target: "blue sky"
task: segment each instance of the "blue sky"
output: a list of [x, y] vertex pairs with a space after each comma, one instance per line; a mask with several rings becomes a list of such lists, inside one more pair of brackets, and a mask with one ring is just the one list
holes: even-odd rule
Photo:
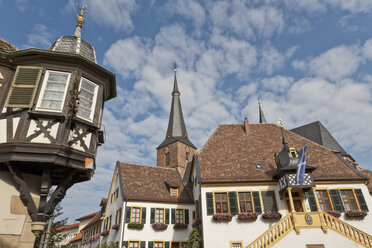
[[[82, 38], [95, 47], [98, 63], [117, 74], [118, 97], [105, 104], [104, 121], [107, 136], [106, 144], [98, 149], [96, 173], [91, 181], [75, 185], [69, 190], [63, 202], [65, 217], [69, 217], [71, 222], [78, 217], [97, 210], [101, 197], [107, 197], [115, 161], [121, 161], [155, 165], [156, 147], [165, 137], [170, 106], [173, 78], [172, 65], [175, 60], [178, 65], [178, 79], [184, 115], [190, 139], [198, 148], [202, 147], [218, 124], [231, 123], [242, 123], [245, 115], [252, 124], [258, 121], [257, 97], [261, 98], [267, 122], [276, 123], [280, 117], [288, 129], [319, 120], [327, 127], [340, 143], [357, 161], [362, 167], [372, 169], [372, 164], [369, 159], [372, 155], [372, 32], [372, 0], [265, 0], [235, 1], [207, 0], [203, 1], [185, 0], [156, 1], [116, 0], [88, 0], [88, 13], [82, 32]], [[35, 47], [47, 49], [60, 36], [73, 34], [75, 28], [77, 11], [73, 1], [21, 0], [0, 0], [1, 37], [21, 48]]]

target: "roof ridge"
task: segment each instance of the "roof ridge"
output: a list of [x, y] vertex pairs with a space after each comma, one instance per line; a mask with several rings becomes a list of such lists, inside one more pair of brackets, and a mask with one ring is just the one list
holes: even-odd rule
[[155, 165], [151, 165], [139, 164], [132, 163], [122, 162], [119, 161], [120, 165], [125, 164], [129, 165], [138, 166], [153, 168], [162, 169], [174, 170], [177, 168], [163, 167]]

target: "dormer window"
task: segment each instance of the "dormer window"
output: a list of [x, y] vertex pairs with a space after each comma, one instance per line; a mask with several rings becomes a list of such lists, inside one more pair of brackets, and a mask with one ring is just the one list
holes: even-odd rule
[[54, 71], [47, 70], [45, 76], [43, 84], [40, 93], [36, 109], [39, 110], [55, 111], [60, 112], [62, 110], [66, 96], [67, 89], [68, 87], [68, 83], [70, 79], [70, 73]]
[[178, 188], [170, 188], [170, 196], [175, 197], [179, 196], [178, 195]]
[[97, 85], [90, 81], [82, 77], [79, 89], [80, 94], [79, 95], [79, 105], [78, 109], [77, 116], [87, 120], [92, 121], [94, 116], [95, 105], [97, 96], [98, 89], [98, 85]]

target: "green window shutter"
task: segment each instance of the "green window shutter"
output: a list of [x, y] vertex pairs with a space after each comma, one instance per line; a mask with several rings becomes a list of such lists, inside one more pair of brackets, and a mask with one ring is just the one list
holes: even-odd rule
[[169, 248], [169, 241], [165, 241], [165, 248]]
[[361, 189], [355, 189], [354, 191], [360, 206], [361, 210], [364, 211], [368, 212], [369, 210], [367, 206], [366, 202]]
[[126, 207], [126, 216], [125, 223], [130, 223], [131, 208], [132, 207]]
[[185, 224], [187, 224], [188, 226], [189, 222], [189, 210], [187, 209], [185, 209]]
[[213, 197], [213, 193], [209, 192], [206, 193], [207, 210], [207, 215], [211, 215], [214, 214], [214, 206]]
[[142, 207], [142, 218], [141, 223], [144, 224], [146, 223], [146, 207]]
[[340, 194], [338, 189], [330, 189], [329, 191], [333, 204], [335, 210], [342, 212], [344, 212], [344, 207], [341, 200]]
[[232, 215], [236, 215], [238, 213], [237, 196], [236, 192], [234, 191], [230, 191], [232, 192], [228, 192], [229, 198], [230, 208], [230, 212]]
[[155, 221], [155, 208], [151, 208], [150, 225], [151, 223], [152, 225]]
[[253, 191], [252, 193], [254, 205], [255, 212], [258, 214], [262, 213], [261, 203], [260, 198], [259, 192], [257, 191]]
[[310, 206], [311, 212], [316, 212], [318, 211], [316, 201], [313, 190], [311, 189], [305, 193], [308, 200]]
[[148, 241], [148, 248], [153, 248], [153, 241]]
[[171, 224], [175, 224], [175, 210], [173, 207], [171, 210]]
[[141, 241], [140, 243], [140, 247], [142, 248], [146, 248], [146, 242], [145, 241]]
[[165, 209], [165, 224], [169, 224], [169, 209], [167, 209], [169, 208]]
[[128, 241], [123, 241], [123, 246], [127, 247], [128, 248]]
[[34, 99], [38, 86], [42, 72], [42, 67], [18, 66], [16, 71], [15, 76], [10, 89], [5, 106], [6, 107], [11, 107], [28, 108], [32, 107]]

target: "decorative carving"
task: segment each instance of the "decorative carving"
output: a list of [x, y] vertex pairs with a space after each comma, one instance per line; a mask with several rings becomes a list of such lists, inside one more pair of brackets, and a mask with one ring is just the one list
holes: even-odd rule
[[20, 197], [23, 203], [27, 206], [27, 210], [30, 217], [33, 221], [36, 221], [37, 219], [38, 212], [35, 204], [31, 196], [30, 191], [28, 186], [22, 177], [18, 169], [19, 168], [13, 167], [9, 162], [5, 162], [9, 170], [12, 175], [15, 182], [19, 187]]
[[50, 167], [45, 167], [43, 171], [41, 183], [40, 196], [40, 201], [38, 211], [38, 219], [44, 219], [45, 214], [45, 210], [47, 198], [49, 193], [51, 180], [50, 179], [51, 175], [51, 171]]
[[76, 170], [71, 170], [66, 178], [61, 182], [53, 193], [46, 205], [45, 212], [46, 215], [49, 216], [54, 212], [55, 207], [64, 197], [67, 191], [74, 183], [73, 178], [76, 173]]
[[75, 127], [75, 123], [73, 123], [73, 119], [76, 115], [78, 110], [79, 102], [79, 96], [80, 92], [79, 91], [79, 86], [81, 78], [81, 75], [75, 71], [75, 75], [76, 75], [73, 83], [72, 88], [69, 93], [70, 93], [70, 98], [68, 102], [68, 123], [70, 127], [70, 130], [73, 130]]
[[56, 139], [50, 135], [50, 131], [49, 131], [52, 127], [53, 126], [59, 122], [56, 120], [51, 121], [47, 121], [47, 123], [44, 127], [43, 122], [38, 119], [36, 119], [34, 120], [39, 130], [35, 130], [33, 134], [27, 137], [26, 136], [26, 141], [31, 141], [35, 138], [39, 136], [40, 134], [44, 134], [44, 137], [48, 138], [51, 143], [57, 142], [56, 141]]
[[[73, 144], [77, 144], [78, 140], [80, 142], [80, 146], [86, 151], [90, 150], [89, 149], [86, 144], [85, 145], [84, 139], [90, 132], [89, 133], [88, 129], [84, 130], [76, 127], [75, 128], [73, 131], [73, 133], [76, 135], [72, 135], [72, 136], [68, 142], [68, 145], [71, 146]], [[82, 132], [79, 130], [83, 130]]]

